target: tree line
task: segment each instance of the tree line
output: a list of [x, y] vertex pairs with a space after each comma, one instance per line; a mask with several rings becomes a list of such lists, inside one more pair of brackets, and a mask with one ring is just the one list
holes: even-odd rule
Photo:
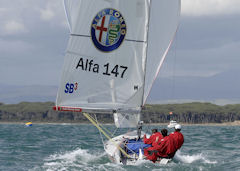
[[[175, 120], [182, 123], [189, 123], [193, 124], [206, 123], [214, 123], [231, 122], [235, 121], [240, 120], [240, 104], [232, 104], [221, 106], [209, 103], [205, 103], [193, 102], [194, 103], [172, 104], [148, 104], [143, 108], [142, 113], [142, 120], [146, 123], [167, 123], [171, 120]], [[36, 122], [65, 123], [89, 123], [87, 119], [80, 113], [72, 112], [63, 112], [51, 110], [55, 103], [51, 102], [22, 102], [18, 104], [8, 104], [0, 103], [0, 122], [25, 122], [29, 121]], [[113, 123], [113, 115], [109, 114], [98, 114], [97, 117], [99, 122], [106, 123]]]

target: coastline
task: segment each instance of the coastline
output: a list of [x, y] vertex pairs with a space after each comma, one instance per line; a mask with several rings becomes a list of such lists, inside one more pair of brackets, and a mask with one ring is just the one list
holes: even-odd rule
[[[195, 124], [189, 123], [182, 123], [180, 122], [178, 123], [184, 126], [240, 126], [240, 120], [237, 121], [231, 122], [215, 123], [199, 123]], [[75, 123], [67, 122], [33, 122], [33, 124], [40, 125], [44, 124], [55, 125], [91, 125], [91, 123], [77, 123], [73, 122]], [[26, 122], [28, 122], [29, 121], [24, 122], [18, 122], [0, 121], [0, 124], [20, 124], [25, 125]], [[168, 123], [152, 123], [150, 124], [145, 124], [148, 125], [166, 125], [167, 127]], [[114, 123], [108, 123], [106, 124], [102, 124], [105, 125], [114, 125]]]
[[240, 126], [240, 121], [233, 121], [235, 122], [230, 122], [216, 123], [209, 123], [195, 124], [190, 124], [184, 123], [181, 125], [188, 126]]
[[[184, 126], [240, 126], [240, 120], [232, 122], [213, 123], [195, 123], [197, 124], [189, 123], [185, 123], [177, 122], [180, 124]], [[167, 127], [168, 123], [156, 123], [154, 124], [149, 124], [152, 125], [166, 125]]]

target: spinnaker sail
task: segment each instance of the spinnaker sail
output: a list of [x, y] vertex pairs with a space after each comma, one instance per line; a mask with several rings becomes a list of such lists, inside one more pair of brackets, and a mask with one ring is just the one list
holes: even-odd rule
[[[81, 109], [85, 111], [95, 110], [100, 112], [103, 111], [115, 111], [115, 122], [117, 127], [131, 127], [138, 122], [141, 108], [144, 104], [150, 91], [152, 85], [162, 64], [177, 29], [180, 13], [180, 0], [64, 0], [66, 14], [70, 30], [70, 37], [65, 57], [61, 80], [56, 101], [56, 109], [65, 109], [74, 110]], [[123, 121], [128, 115], [128, 121]]]

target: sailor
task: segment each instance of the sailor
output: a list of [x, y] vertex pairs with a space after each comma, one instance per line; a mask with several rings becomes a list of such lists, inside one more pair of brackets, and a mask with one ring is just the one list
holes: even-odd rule
[[146, 138], [146, 133], [143, 138], [143, 142], [146, 144], [151, 144], [153, 146], [157, 145], [163, 137], [162, 138], [162, 134], [160, 132], [159, 133], [157, 129], [152, 129], [152, 136], [151, 134], [150, 138]]
[[176, 150], [176, 149], [173, 138], [167, 135], [168, 132], [167, 129], [162, 129], [161, 131], [163, 138], [159, 144], [155, 147], [158, 152], [158, 154], [157, 152], [158, 157], [163, 158], [173, 158], [175, 154]]
[[175, 126], [175, 132], [174, 132], [169, 135], [174, 141], [175, 146], [176, 150], [180, 149], [182, 145], [184, 142], [184, 137], [182, 133], [180, 132], [181, 130], [181, 126], [182, 125], [178, 124], [176, 125]]
[[173, 138], [172, 138], [167, 135], [168, 131], [166, 129], [162, 129], [161, 132], [161, 133], [163, 137], [160, 142], [160, 143], [152, 147], [150, 147], [146, 149], [144, 149], [144, 154], [146, 157], [148, 159], [154, 162], [156, 162], [157, 158], [173, 158], [173, 157], [175, 154], [176, 150]]

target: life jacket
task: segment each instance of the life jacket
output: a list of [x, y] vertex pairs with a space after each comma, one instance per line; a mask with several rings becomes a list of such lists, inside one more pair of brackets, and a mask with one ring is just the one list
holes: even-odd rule
[[175, 146], [177, 150], [180, 149], [184, 142], [184, 137], [182, 133], [178, 131], [176, 131], [174, 132], [169, 135], [174, 141]]

